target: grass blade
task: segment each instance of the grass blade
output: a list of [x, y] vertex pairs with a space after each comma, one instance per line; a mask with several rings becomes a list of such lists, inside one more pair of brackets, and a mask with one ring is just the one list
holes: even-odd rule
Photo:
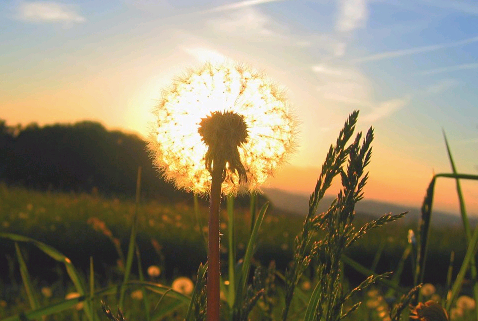
[[252, 256], [254, 252], [257, 241], [259, 230], [262, 224], [264, 217], [270, 203], [265, 203], [262, 207], [257, 217], [250, 237], [248, 243], [244, 257], [241, 271], [239, 277], [237, 287], [235, 306], [239, 310], [242, 306], [241, 298], [242, 300], [246, 294], [247, 281], [249, 277], [250, 268]]
[[478, 226], [474, 231], [471, 241], [468, 246], [464, 259], [454, 283], [451, 291], [451, 295], [448, 299], [446, 305], [446, 310], [449, 311], [453, 302], [457, 297], [460, 291], [465, 276], [470, 263], [478, 248]]
[[17, 242], [15, 242], [15, 248], [20, 269], [22, 280], [24, 284], [26, 293], [31, 307], [34, 310], [40, 307], [37, 299], [34, 293], [33, 286], [31, 282], [29, 273], [27, 267], [27, 266], [23, 258], [23, 256]]
[[185, 321], [194, 321], [194, 314], [193, 316], [194, 304], [199, 303], [199, 298], [201, 294], [201, 292], [206, 282], [206, 280], [207, 264], [203, 265], [201, 264], [199, 267], [197, 275], [197, 282], [195, 287], [194, 288], [188, 309], [187, 315], [186, 316]]
[[36, 310], [23, 313], [13, 316], [2, 319], [0, 321], [20, 321], [38, 319], [45, 316], [58, 313], [71, 308], [77, 304], [85, 300], [85, 296], [81, 296], [79, 297], [62, 301], [58, 303], [37, 309]]
[[[69, 258], [64, 255], [55, 249], [43, 243], [27, 237], [21, 235], [9, 233], [0, 233], [0, 238], [6, 238], [11, 240], [15, 242], [23, 242], [32, 244], [49, 256], [55, 260], [59, 262], [64, 264], [68, 275], [75, 286], [76, 290], [80, 296], [85, 296], [86, 293], [85, 288], [79, 274]], [[92, 318], [90, 306], [90, 302], [85, 302], [85, 312], [89, 320], [92, 320]]]
[[138, 168], [136, 190], [136, 194], [135, 209], [132, 220], [132, 225], [130, 238], [129, 243], [127, 256], [124, 276], [123, 283], [121, 290], [119, 304], [119, 309], [123, 310], [124, 301], [125, 295], [125, 289], [124, 285], [128, 282], [131, 270], [134, 255], [136, 239], [137, 229], [137, 220], [138, 212], [140, 197], [141, 175], [141, 166]]
[[[342, 262], [348, 265], [363, 275], [368, 277], [372, 275], [377, 277], [377, 274], [373, 271], [365, 267], [347, 256], [343, 254], [342, 253], [341, 260]], [[406, 293], [406, 291], [402, 288], [393, 282], [387, 279], [385, 279], [379, 278], [377, 281], [393, 289], [402, 294]]]
[[[151, 319], [149, 308], [149, 301], [147, 293], [145, 288], [141, 286], [141, 288], [143, 295], [143, 301], [145, 310], [146, 318], [147, 321], [150, 321]], [[136, 246], [136, 253], [138, 269], [139, 277], [139, 281], [144, 282], [145, 281], [143, 272], [142, 267], [140, 252], [138, 246]]]
[[[459, 179], [457, 177], [456, 182], [456, 188], [460, 207], [460, 211], [462, 219], [463, 225], [465, 231], [468, 244], [471, 240], [471, 230], [466, 210], [465, 203], [461, 186]], [[447, 150], [448, 155], [452, 170], [453, 174], [457, 174], [455, 163], [454, 163], [451, 151], [445, 132], [443, 130], [443, 134]], [[474, 281], [477, 279], [477, 271], [475, 259], [473, 256], [471, 259], [470, 266], [471, 277]], [[478, 283], [475, 281], [473, 288], [473, 294], [476, 303], [478, 300]], [[475, 316], [478, 321], [478, 309], [475, 309]]]

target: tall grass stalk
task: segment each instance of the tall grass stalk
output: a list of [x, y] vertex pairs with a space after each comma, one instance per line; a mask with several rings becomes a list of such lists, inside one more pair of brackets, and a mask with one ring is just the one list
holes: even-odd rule
[[[456, 189], [460, 207], [460, 211], [465, 232], [468, 244], [470, 244], [472, 235], [465, 204], [463, 193], [461, 187], [460, 179], [456, 178]], [[476, 303], [478, 300], [478, 282], [476, 281], [478, 276], [476, 264], [474, 256], [472, 256], [470, 263], [470, 268], [471, 276], [472, 280], [475, 280], [473, 287], [473, 295]], [[453, 174], [457, 174], [457, 170], [455, 164], [447, 138], [444, 129], [443, 134], [447, 150], [448, 157], [449, 159]], [[475, 309], [475, 316], [478, 321], [478, 309]]]
[[[317, 259], [319, 263], [315, 273], [318, 281], [307, 307], [305, 320], [310, 321], [314, 320], [337, 321], [341, 319], [358, 308], [358, 304], [352, 306], [348, 311], [344, 311], [344, 303], [354, 294], [388, 275], [372, 275], [348, 293], [342, 288], [343, 268], [341, 263], [346, 249], [370, 230], [400, 218], [407, 213], [396, 215], [387, 214], [366, 224], [357, 230], [353, 225], [355, 214], [355, 204], [363, 198], [363, 189], [368, 179], [368, 174], [364, 170], [370, 162], [371, 156], [371, 145], [373, 138], [373, 128], [369, 129], [362, 140], [362, 133], [357, 133], [355, 140], [347, 147], [348, 140], [352, 137], [358, 117], [358, 111], [354, 111], [349, 117], [340, 133], [335, 146], [331, 146], [328, 153], [314, 191], [310, 197], [309, 204], [309, 210], [302, 231], [296, 239], [292, 266], [286, 274], [286, 283], [285, 306], [281, 319], [286, 320], [294, 292], [299, 280], [313, 258]], [[317, 206], [336, 175], [340, 175], [342, 187], [337, 197], [326, 212], [316, 215]], [[314, 237], [320, 235], [319, 241], [314, 241]]]
[[[434, 175], [427, 189], [426, 195], [422, 207], [422, 215], [419, 226], [419, 230], [418, 247], [415, 273], [414, 278], [414, 283], [416, 286], [423, 283], [428, 245], [428, 241], [430, 234], [430, 226], [432, 214], [433, 198], [437, 178], [451, 178], [456, 180], [460, 179], [473, 180], [478, 180], [478, 175], [451, 173], [441, 173]], [[461, 290], [462, 284], [466, 273], [470, 267], [478, 248], [478, 228], [475, 228], [475, 230], [470, 238], [465, 256], [457, 276], [452, 286], [450, 294], [447, 298], [445, 309], [450, 312], [451, 307]], [[418, 296], [414, 296], [413, 304], [416, 305], [418, 301]]]

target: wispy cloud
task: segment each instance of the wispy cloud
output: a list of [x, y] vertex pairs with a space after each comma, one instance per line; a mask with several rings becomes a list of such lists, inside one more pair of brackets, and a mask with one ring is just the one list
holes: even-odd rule
[[255, 6], [267, 3], [273, 2], [286, 1], [284, 0], [250, 0], [246, 1], [241, 1], [225, 5], [214, 7], [214, 8], [203, 11], [202, 12], [202, 13], [213, 12], [218, 12], [234, 10], [243, 8], [248, 7]]
[[378, 104], [378, 106], [373, 109], [371, 113], [365, 115], [361, 120], [368, 122], [375, 122], [380, 119], [385, 118], [407, 105], [410, 99], [409, 95], [402, 98], [398, 98], [389, 100]]
[[349, 32], [364, 26], [368, 17], [367, 2], [366, 0], [339, 0], [339, 9], [338, 16], [335, 27], [337, 31], [342, 32]]
[[428, 70], [423, 71], [416, 73], [419, 75], [429, 75], [441, 73], [457, 71], [462, 70], [466, 70], [477, 69], [478, 67], [478, 63], [470, 63], [468, 64], [463, 64], [452, 66], [450, 66], [439, 68]]
[[395, 58], [403, 56], [410, 55], [438, 50], [448, 48], [461, 46], [473, 43], [478, 42], [478, 37], [474, 37], [450, 43], [441, 44], [433, 45], [418, 47], [407, 49], [392, 51], [385, 52], [371, 55], [359, 58], [354, 59], [351, 61], [355, 63], [360, 62], [364, 62]]
[[458, 80], [454, 79], [443, 79], [434, 84], [431, 85], [426, 88], [426, 92], [432, 94], [438, 94], [454, 87], [458, 86], [459, 82]]
[[317, 77], [318, 86], [316, 87], [319, 94], [325, 99], [341, 103], [357, 105], [367, 107], [371, 106], [370, 100], [372, 89], [370, 82], [360, 71], [346, 66], [338, 66], [322, 64], [318, 64], [311, 67], [312, 70]]
[[24, 21], [33, 22], [55, 22], [80, 23], [87, 20], [73, 9], [73, 7], [62, 3], [42, 1], [36, 1], [34, 2], [23, 2], [19, 4], [17, 18]]
[[231, 34], [235, 34], [242, 37], [249, 37], [264, 36], [266, 37], [277, 36], [278, 34], [274, 29], [273, 25], [277, 25], [269, 16], [264, 14], [255, 8], [247, 7], [223, 17], [209, 20], [207, 24], [216, 32]]

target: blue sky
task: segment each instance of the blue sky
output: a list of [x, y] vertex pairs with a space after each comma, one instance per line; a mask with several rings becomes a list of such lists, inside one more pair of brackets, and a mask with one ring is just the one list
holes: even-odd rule
[[[359, 130], [375, 127], [376, 136], [368, 195], [373, 198], [419, 206], [432, 172], [448, 172], [449, 168], [441, 130], [445, 128], [460, 172], [478, 173], [478, 3], [473, 1], [435, 0], [371, 1], [363, 0], [313, 1], [290, 0], [208, 1], [154, 1], [150, 0], [86, 1], [7, 1], [0, 2], [0, 116], [10, 124], [36, 122], [43, 124], [91, 119], [100, 121], [110, 128], [121, 128], [145, 135], [150, 112], [163, 88], [187, 68], [225, 58], [244, 62], [263, 72], [285, 89], [301, 125], [300, 147], [283, 174], [279, 172], [272, 186], [285, 187], [297, 192], [311, 191], [328, 146], [333, 142], [347, 115], [354, 109], [360, 109]], [[452, 211], [456, 209], [451, 182], [440, 182], [437, 203], [440, 208]], [[465, 184], [467, 201], [478, 213], [478, 184]], [[286, 184], [287, 170], [296, 176], [296, 184]]]

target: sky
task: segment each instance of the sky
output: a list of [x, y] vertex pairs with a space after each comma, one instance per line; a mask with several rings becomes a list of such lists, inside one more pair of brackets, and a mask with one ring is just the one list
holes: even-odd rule
[[[0, 117], [10, 125], [69, 123], [85, 120], [99, 121], [110, 129], [120, 129], [146, 136], [152, 110], [161, 97], [161, 91], [189, 68], [226, 59], [242, 62], [263, 73], [284, 90], [300, 125], [297, 151], [266, 185], [296, 193], [311, 194], [329, 146], [334, 142], [348, 115], [354, 110], [360, 110], [357, 130], [365, 132], [371, 125], [375, 132], [369, 182], [365, 190], [365, 198], [396, 203], [419, 208], [433, 173], [451, 172], [442, 132], [447, 134], [458, 172], [478, 175], [478, 2], [469, 0], [342, 0], [307, 1], [297, 0], [195, 1], [191, 0], [41, 1], [2, 0], [0, 6]], [[454, 180], [439, 178], [433, 208], [458, 213], [458, 206]], [[478, 216], [478, 181], [462, 182], [468, 211]]]

